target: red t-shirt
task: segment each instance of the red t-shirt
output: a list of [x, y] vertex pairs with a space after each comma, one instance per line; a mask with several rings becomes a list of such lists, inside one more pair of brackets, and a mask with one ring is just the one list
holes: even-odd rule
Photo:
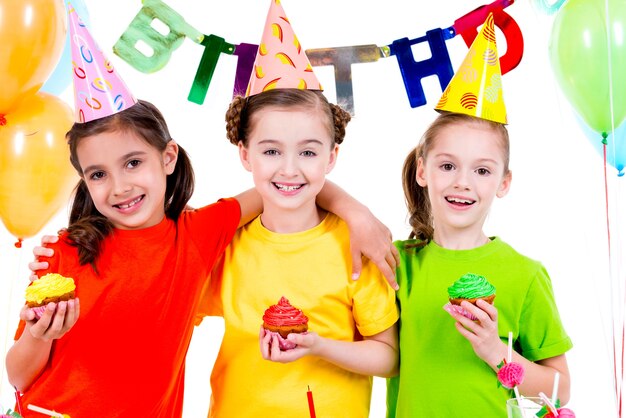
[[[25, 410], [27, 404], [32, 404], [79, 418], [100, 416], [113, 417], [180, 417], [182, 413], [185, 359], [194, 326], [194, 317], [203, 286], [214, 263], [232, 239], [240, 219], [240, 207], [235, 199], [224, 199], [214, 204], [197, 210], [183, 212], [177, 222], [167, 219], [152, 227], [140, 230], [116, 230], [105, 240], [97, 264], [98, 276], [89, 265], [79, 266], [77, 250], [62, 239], [50, 246], [56, 251], [48, 270], [40, 273], [55, 272], [74, 278], [81, 309], [78, 321], [68, 333], [53, 343], [50, 359], [42, 373], [22, 397], [25, 417], [38, 417], [42, 415]], [[16, 338], [22, 333], [19, 329]]]

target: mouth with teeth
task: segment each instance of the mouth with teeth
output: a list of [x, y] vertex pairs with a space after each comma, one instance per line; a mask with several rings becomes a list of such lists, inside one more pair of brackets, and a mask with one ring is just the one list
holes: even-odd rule
[[303, 184], [293, 185], [289, 185], [278, 183], [273, 183], [273, 184], [279, 191], [283, 192], [287, 192], [287, 193], [296, 191], [303, 187]]
[[121, 210], [127, 210], [131, 208], [141, 201], [142, 201], [145, 195], [141, 195], [127, 203], [121, 204], [116, 204], [112, 206], [114, 207]]
[[453, 205], [462, 206], [469, 206], [475, 203], [476, 201], [474, 200], [455, 197], [447, 197], [445, 198], [447, 202]]

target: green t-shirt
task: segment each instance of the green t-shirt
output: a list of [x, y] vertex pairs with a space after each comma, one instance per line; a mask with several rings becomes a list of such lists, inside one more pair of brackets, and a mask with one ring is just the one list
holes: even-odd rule
[[522, 255], [498, 238], [493, 238], [486, 245], [470, 250], [447, 250], [432, 242], [420, 249], [406, 249], [405, 245], [416, 241], [400, 241], [395, 243], [400, 252], [401, 262], [396, 273], [400, 288], [396, 294], [400, 310], [400, 375], [388, 381], [387, 405], [389, 417], [413, 417], [446, 418], [458, 416], [470, 417], [506, 417], [506, 400], [513, 396], [511, 391], [499, 386], [496, 373], [475, 354], [469, 342], [456, 330], [453, 318], [442, 308], [448, 301], [447, 287], [464, 274], [473, 273], [485, 276], [496, 289], [495, 305], [498, 310], [498, 326], [500, 338], [507, 344], [509, 330], [513, 333], [514, 349], [526, 358], [533, 361], [562, 355], [572, 347], [572, 342], [563, 329], [556, 305], [549, 276], [541, 264]]

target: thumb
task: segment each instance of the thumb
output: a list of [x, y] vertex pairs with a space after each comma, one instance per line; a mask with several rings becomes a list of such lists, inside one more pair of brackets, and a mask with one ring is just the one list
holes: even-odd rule
[[360, 276], [362, 269], [362, 260], [360, 251], [356, 250], [355, 252], [354, 248], [352, 251], [351, 249], [352, 263], [352, 279], [354, 280], [358, 280]]

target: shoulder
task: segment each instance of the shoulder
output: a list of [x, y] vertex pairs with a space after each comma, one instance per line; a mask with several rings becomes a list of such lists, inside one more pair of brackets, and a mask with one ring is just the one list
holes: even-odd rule
[[521, 270], [528, 274], [532, 272], [536, 274], [541, 271], [545, 271], [543, 264], [539, 261], [534, 259], [519, 252], [510, 245], [498, 237], [494, 237], [493, 242], [496, 246], [496, 254], [498, 258], [516, 269]]
[[216, 223], [237, 219], [237, 225], [241, 214], [239, 202], [233, 198], [223, 198], [211, 204], [195, 209], [187, 209], [182, 212], [177, 223], [180, 224], [184, 224], [188, 222], [193, 222], [212, 221]]

